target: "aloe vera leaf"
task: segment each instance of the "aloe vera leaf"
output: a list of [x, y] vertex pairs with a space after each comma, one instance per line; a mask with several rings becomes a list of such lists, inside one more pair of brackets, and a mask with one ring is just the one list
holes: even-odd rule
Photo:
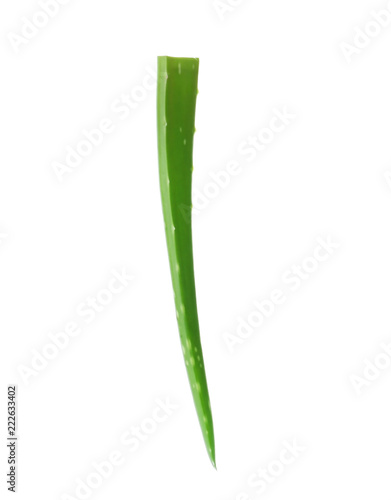
[[179, 58], [160, 56], [158, 60], [157, 111], [157, 124], [159, 171], [161, 195], [166, 237], [179, 333], [189, 381], [204, 441], [212, 464], [216, 467], [213, 423], [199, 330], [194, 274], [191, 219], [184, 216], [183, 207], [191, 207], [191, 191], [193, 164], [193, 141], [195, 129], [195, 114], [199, 61], [195, 58]]

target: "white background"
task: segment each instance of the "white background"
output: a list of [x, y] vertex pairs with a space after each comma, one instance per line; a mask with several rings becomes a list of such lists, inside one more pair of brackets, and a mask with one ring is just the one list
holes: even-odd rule
[[[391, 22], [352, 54], [350, 65], [341, 48], [342, 41], [353, 45], [357, 27], [365, 28], [375, 11], [388, 8], [385, 1], [244, 0], [220, 16], [211, 1], [172, 0], [141, 2], [89, 0], [70, 1], [17, 52], [10, 41], [10, 33], [21, 35], [24, 16], [31, 20], [42, 8], [33, 0], [3, 0], [0, 9], [1, 28], [0, 275], [2, 491], [6, 493], [6, 384], [18, 384], [19, 420], [18, 498], [44, 500], [77, 498], [76, 486], [116, 449], [127, 458], [88, 498], [125, 500], [168, 498], [193, 500], [302, 499], [390, 499], [390, 368], [378, 371], [360, 392], [355, 389], [351, 375], [364, 377], [365, 360], [379, 359], [381, 341], [391, 343], [391, 240], [390, 235], [391, 191], [384, 173], [391, 168], [390, 133], [391, 97]], [[208, 189], [210, 173], [224, 170], [228, 161], [237, 160], [242, 170], [194, 217], [193, 232], [197, 291], [202, 340], [215, 426], [217, 473], [210, 464], [200, 431], [183, 362], [176, 322], [161, 209], [156, 144], [155, 90], [150, 90], [125, 120], [111, 110], [113, 102], [140, 86], [159, 55], [200, 57], [199, 94], [197, 103], [193, 185], [195, 193]], [[84, 129], [95, 129], [104, 117], [112, 120], [114, 129], [61, 183], [53, 168], [53, 161], [64, 162], [67, 146], [76, 147]], [[273, 289], [283, 289], [287, 299], [231, 354], [223, 335], [236, 333], [239, 317], [246, 319], [254, 309], [253, 301], [268, 298]], [[125, 268], [135, 278], [88, 326], [76, 312], [79, 305], [108, 285], [113, 268], [120, 272]], [[273, 111], [285, 108], [296, 117], [252, 162], [238, 152], [239, 144], [269, 124]], [[156, 398], [169, 399], [178, 407], [132, 454], [120, 442], [123, 432], [151, 417]], [[70, 320], [78, 323], [82, 332], [27, 382], [21, 375], [22, 366], [31, 367], [32, 359]], [[312, 256], [319, 237], [328, 238], [340, 246], [292, 293], [281, 278], [293, 266]], [[269, 468], [284, 448], [284, 441], [296, 441], [303, 451], [259, 495], [247, 479], [261, 467]]]

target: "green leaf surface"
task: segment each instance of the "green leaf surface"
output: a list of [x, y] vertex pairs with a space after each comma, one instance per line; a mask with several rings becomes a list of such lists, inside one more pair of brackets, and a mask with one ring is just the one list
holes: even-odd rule
[[162, 56], [158, 58], [157, 115], [158, 150], [160, 185], [166, 237], [175, 302], [177, 319], [184, 358], [195, 405], [205, 444], [212, 464], [216, 467], [213, 423], [199, 330], [194, 274], [191, 217], [191, 191], [193, 164], [193, 141], [195, 129], [195, 115], [199, 61], [195, 58], [178, 58]]

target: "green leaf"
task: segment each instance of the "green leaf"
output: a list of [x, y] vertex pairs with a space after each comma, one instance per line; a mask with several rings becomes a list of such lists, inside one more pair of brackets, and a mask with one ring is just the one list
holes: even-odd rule
[[166, 237], [172, 281], [174, 292], [177, 320], [185, 363], [196, 409], [204, 440], [211, 462], [216, 467], [213, 423], [199, 330], [194, 274], [191, 217], [191, 191], [193, 164], [193, 141], [195, 129], [195, 114], [199, 61], [195, 58], [178, 58], [162, 56], [158, 58], [157, 115], [158, 149], [160, 185]]

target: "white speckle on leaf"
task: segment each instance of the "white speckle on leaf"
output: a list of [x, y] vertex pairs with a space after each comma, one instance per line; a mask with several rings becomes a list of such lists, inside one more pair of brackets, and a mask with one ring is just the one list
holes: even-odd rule
[[186, 145], [187, 141], [188, 140], [184, 139], [183, 144]]
[[181, 74], [181, 63], [178, 63], [178, 73]]
[[193, 367], [195, 365], [195, 361], [194, 357], [190, 357], [190, 362]]

